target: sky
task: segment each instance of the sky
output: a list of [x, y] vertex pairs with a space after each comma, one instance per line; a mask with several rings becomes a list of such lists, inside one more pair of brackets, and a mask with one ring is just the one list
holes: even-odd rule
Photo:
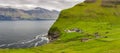
[[64, 9], [69, 8], [79, 3], [85, 1], [83, 0], [0, 0], [0, 6], [7, 6], [15, 8], [24, 9], [32, 9], [36, 7], [41, 7], [46, 9], [53, 10], [53, 9], [56, 10], [60, 11], [60, 10]]

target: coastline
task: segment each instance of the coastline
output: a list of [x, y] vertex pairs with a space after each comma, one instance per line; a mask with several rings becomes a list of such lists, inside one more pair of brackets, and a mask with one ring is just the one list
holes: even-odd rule
[[24, 41], [20, 42], [19, 41], [14, 43], [6, 44], [4, 44], [0, 45], [0, 48], [27, 48], [39, 46], [49, 43], [50, 40], [49, 39], [47, 36], [47, 33], [42, 35], [38, 35], [34, 37], [32, 37], [34, 38], [28, 41]]

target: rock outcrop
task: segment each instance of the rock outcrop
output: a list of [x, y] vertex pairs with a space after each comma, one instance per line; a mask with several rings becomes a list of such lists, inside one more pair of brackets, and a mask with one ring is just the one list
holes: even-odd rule
[[[101, 0], [101, 6], [104, 7], [118, 7], [116, 6], [120, 4], [120, 0]], [[86, 0], [85, 3], [94, 3], [99, 0]]]
[[61, 31], [56, 27], [52, 28], [51, 28], [48, 33], [48, 37], [50, 41], [53, 41], [60, 37], [61, 33]]
[[102, 0], [101, 6], [106, 7], [118, 7], [116, 6], [120, 4], [120, 0]]

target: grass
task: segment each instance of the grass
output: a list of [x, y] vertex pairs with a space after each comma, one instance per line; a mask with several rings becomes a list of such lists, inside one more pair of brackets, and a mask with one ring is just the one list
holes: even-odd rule
[[[61, 13], [58, 20], [57, 20], [51, 28], [49, 32], [52, 31], [52, 32], [56, 31], [55, 29], [59, 30], [61, 33], [60, 37], [55, 41], [45, 45], [37, 47], [32, 48], [20, 49], [0, 49], [0, 53], [120, 53], [120, 22], [120, 7], [115, 8], [101, 7], [101, 0], [99, 0], [95, 3], [85, 3], [79, 4], [72, 8], [64, 10]], [[74, 28], [78, 28], [84, 31], [84, 33], [80, 33], [76, 32], [68, 33], [64, 31], [67, 30], [72, 29]], [[97, 39], [93, 36], [95, 32], [99, 32], [99, 33], [102, 38], [97, 38]], [[80, 38], [90, 38], [90, 40], [86, 42], [81, 42]], [[89, 37], [85, 35], [87, 34], [93, 35]], [[107, 36], [107, 38], [104, 38], [104, 36]], [[107, 32], [109, 33], [106, 33]]]

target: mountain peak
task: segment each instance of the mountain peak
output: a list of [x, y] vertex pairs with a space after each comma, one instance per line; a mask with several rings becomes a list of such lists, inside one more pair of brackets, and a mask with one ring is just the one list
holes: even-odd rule
[[42, 7], [37, 7], [33, 9], [38, 10], [46, 10], [48, 9], [40, 8]]

